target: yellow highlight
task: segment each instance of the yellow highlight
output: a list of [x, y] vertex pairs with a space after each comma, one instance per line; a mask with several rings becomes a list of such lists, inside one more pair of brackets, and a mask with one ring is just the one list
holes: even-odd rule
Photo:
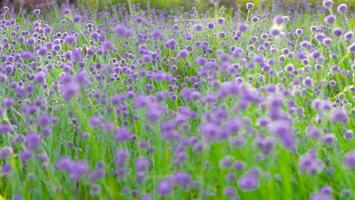
[[0, 196], [0, 200], [6, 200], [1, 194]]

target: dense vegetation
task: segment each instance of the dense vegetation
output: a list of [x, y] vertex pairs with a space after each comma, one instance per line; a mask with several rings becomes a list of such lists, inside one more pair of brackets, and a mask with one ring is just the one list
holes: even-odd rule
[[0, 199], [187, 199], [306, 199], [317, 200], [340, 199], [355, 199], [355, 140], [353, 136], [355, 129], [355, 41], [354, 37], [355, 17], [347, 5], [326, 0], [313, 8], [307, 5], [286, 8], [278, 5], [258, 7], [251, 3], [242, 4], [247, 13], [237, 12], [230, 14], [216, 4], [212, 15], [201, 12], [197, 9], [187, 12], [176, 10], [174, 15], [154, 9], [145, 9], [118, 7], [116, 12], [96, 12], [66, 8], [47, 10], [34, 9], [31, 14], [13, 13], [5, 6], [1, 12], [0, 29]]

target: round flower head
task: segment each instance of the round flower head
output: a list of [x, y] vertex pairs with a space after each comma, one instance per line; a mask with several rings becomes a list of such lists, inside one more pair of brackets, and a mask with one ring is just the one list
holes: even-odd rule
[[158, 184], [156, 189], [159, 195], [164, 196], [166, 196], [172, 193], [173, 188], [172, 187], [171, 180], [167, 178], [162, 180], [158, 183]]
[[147, 194], [143, 195], [142, 195], [140, 199], [141, 200], [154, 200], [153, 197]]
[[331, 24], [335, 23], [336, 19], [336, 16], [331, 14], [332, 15], [329, 15], [324, 18], [324, 22], [327, 24]]
[[249, 2], [247, 3], [246, 4], [246, 9], [248, 10], [253, 8], [254, 6], [254, 4]]
[[258, 188], [259, 187], [259, 183], [258, 172], [257, 168], [254, 167], [248, 171], [239, 178], [238, 183], [239, 188], [245, 191], [252, 191]]
[[339, 4], [337, 8], [337, 11], [340, 13], [345, 13], [347, 10], [347, 5], [343, 3], [341, 4]]
[[306, 172], [312, 174], [318, 173], [318, 172], [322, 171], [324, 167], [324, 163], [320, 160], [317, 157], [317, 152], [314, 150], [310, 150], [305, 154], [300, 157], [299, 162], [299, 168], [301, 172]]
[[345, 154], [344, 158], [344, 162], [346, 166], [347, 167], [353, 170], [355, 170], [355, 150], [354, 150], [352, 151], [351, 151], [346, 154]]
[[3, 106], [6, 108], [8, 108], [14, 105], [15, 102], [13, 98], [9, 97], [8, 97], [4, 99], [3, 102]]
[[191, 185], [192, 181], [192, 180], [191, 176], [187, 173], [182, 171], [178, 171], [174, 173], [172, 177], [172, 181], [175, 185], [179, 185], [185, 188], [189, 187]]
[[217, 19], [218, 24], [223, 24], [225, 21], [225, 19], [221, 17]]
[[350, 40], [353, 38], [353, 32], [351, 31], [349, 31], [345, 33], [343, 37], [345, 38], [343, 39]]
[[5, 159], [7, 158], [11, 155], [12, 149], [8, 147], [4, 147], [0, 149], [0, 161], [1, 159]]
[[355, 53], [355, 43], [353, 43], [348, 47], [348, 51], [351, 53]]
[[284, 23], [285, 21], [284, 17], [280, 15], [278, 15], [274, 17], [273, 21], [275, 24], [280, 25]]
[[330, 114], [330, 118], [333, 122], [338, 123], [338, 122], [343, 123], [347, 123], [349, 119], [348, 114], [346, 110], [342, 108], [333, 108]]
[[77, 14], [73, 16], [73, 21], [74, 23], [78, 23], [81, 19], [81, 15]]
[[10, 172], [12, 168], [10, 164], [4, 164], [1, 168], [1, 170], [0, 170], [3, 175], [3, 176], [7, 176], [9, 172]]
[[333, 5], [333, 1], [331, 0], [324, 0], [322, 4], [324, 8], [329, 8]]
[[120, 168], [124, 167], [124, 166], [126, 163], [129, 157], [129, 152], [125, 149], [121, 148], [116, 151], [115, 160], [115, 162], [116, 166]]
[[281, 119], [282, 120], [277, 120], [269, 124], [269, 128], [270, 132], [277, 136], [280, 140], [283, 146], [288, 149], [292, 150], [296, 148], [296, 144], [292, 133], [292, 124], [290, 121]]
[[28, 149], [35, 150], [39, 148], [41, 143], [41, 140], [40, 136], [34, 133], [30, 133], [32, 134], [27, 134], [25, 138], [26, 146]]
[[39, 9], [35, 9], [34, 11], [33, 9], [33, 14], [37, 16], [39, 16], [41, 14], [41, 10]]
[[232, 198], [236, 196], [236, 192], [235, 188], [231, 187], [226, 187], [224, 190], [224, 195], [228, 197]]
[[309, 199], [310, 200], [333, 200], [332, 193], [332, 188], [329, 187], [329, 186], [325, 186], [321, 188], [318, 192], [311, 195]]

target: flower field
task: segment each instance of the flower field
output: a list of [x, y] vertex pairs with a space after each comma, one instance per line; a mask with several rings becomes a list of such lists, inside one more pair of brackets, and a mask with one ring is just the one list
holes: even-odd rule
[[211, 15], [194, 9], [186, 13], [176, 10], [175, 14], [153, 9], [134, 9], [134, 13], [128, 13], [124, 7], [115, 12], [91, 12], [74, 8], [35, 9], [28, 14], [14, 13], [6, 6], [0, 10], [0, 199], [26, 200], [51, 199], [129, 199], [150, 200], [157, 199], [196, 200], [215, 199], [312, 200], [355, 200], [355, 14], [347, 4], [325, 0], [311, 9], [264, 7], [250, 3], [243, 4], [243, 12], [229, 13], [217, 6]]

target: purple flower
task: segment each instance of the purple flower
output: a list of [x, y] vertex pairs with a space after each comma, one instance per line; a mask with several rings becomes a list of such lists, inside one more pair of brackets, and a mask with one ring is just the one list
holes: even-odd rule
[[324, 0], [322, 4], [324, 8], [329, 8], [333, 5], [333, 1], [331, 0]]
[[76, 63], [82, 61], [82, 52], [80, 48], [73, 48], [71, 52], [71, 60]]
[[37, 120], [39, 126], [44, 127], [48, 126], [49, 125], [50, 125], [52, 119], [51, 116], [50, 116], [46, 114], [43, 114], [39, 116]]
[[349, 119], [347, 111], [345, 109], [337, 107], [338, 108], [333, 108], [330, 114], [330, 118], [333, 122], [338, 123], [347, 123]]
[[154, 40], [161, 39], [163, 35], [162, 34], [160, 29], [156, 29], [152, 31], [151, 36], [153, 39]]
[[71, 161], [69, 169], [69, 175], [71, 180], [74, 181], [78, 181], [80, 180], [82, 176], [86, 175], [89, 171], [89, 167], [87, 161]]
[[25, 136], [25, 139], [26, 147], [31, 150], [35, 150], [39, 148], [41, 144], [41, 139], [39, 135], [35, 133], [30, 133]]
[[349, 168], [355, 170], [355, 150], [354, 150], [352, 151], [351, 151], [346, 154], [345, 153], [344, 160], [344, 164]]
[[133, 34], [133, 30], [130, 28], [124, 25], [120, 24], [118, 24], [117, 26], [116, 24], [115, 31], [119, 37], [128, 38], [132, 36]]
[[10, 164], [4, 164], [1, 168], [1, 174], [2, 172], [3, 176], [7, 176], [9, 172], [10, 172], [12, 168]]
[[329, 15], [324, 18], [324, 22], [327, 24], [331, 24], [335, 23], [336, 19], [336, 16], [334, 15]]
[[248, 171], [241, 176], [238, 181], [238, 184], [239, 188], [245, 191], [252, 191], [258, 188], [259, 187], [259, 183], [258, 172], [257, 168], [254, 167]]
[[122, 148], [120, 150], [119, 148], [116, 152], [115, 158], [115, 162], [116, 166], [120, 168], [124, 167], [124, 166], [127, 161], [129, 157], [129, 154], [127, 150]]
[[64, 99], [68, 101], [72, 99], [80, 90], [80, 85], [74, 80], [70, 81], [69, 81], [61, 85], [61, 94], [63, 98]]
[[166, 47], [171, 49], [174, 50], [176, 46], [176, 44], [177, 44], [175, 39], [170, 39], [166, 41], [165, 45]]
[[253, 8], [254, 6], [254, 4], [249, 2], [247, 3], [246, 4], [246, 9], [248, 10]]
[[101, 178], [105, 175], [104, 164], [103, 162], [99, 162], [97, 165], [96, 169], [91, 172], [89, 176], [89, 180], [92, 182], [96, 181], [96, 180]]
[[188, 51], [185, 49], [182, 50], [178, 53], [177, 58], [181, 58], [179, 59], [183, 58], [186, 58], [188, 55]]
[[41, 10], [39, 9], [34, 9], [33, 12], [34, 15], [39, 16], [41, 14]]
[[115, 137], [116, 140], [121, 141], [127, 141], [132, 139], [133, 137], [133, 136], [129, 131], [128, 129], [124, 127], [120, 127], [117, 131]]
[[333, 200], [332, 193], [332, 188], [328, 186], [325, 186], [321, 188], [318, 192], [311, 195], [309, 199], [310, 200]]
[[295, 150], [296, 146], [295, 141], [293, 137], [292, 130], [292, 123], [290, 122], [292, 121], [280, 119], [282, 120], [277, 120], [269, 124], [269, 128], [270, 132], [277, 136], [280, 140], [283, 146], [291, 150]]
[[135, 168], [137, 173], [141, 172], [145, 172], [148, 169], [149, 165], [149, 160], [144, 157], [138, 157], [135, 161]]
[[228, 197], [232, 198], [236, 196], [236, 192], [235, 188], [231, 187], [226, 187], [224, 190], [224, 195]]
[[301, 172], [306, 172], [312, 174], [318, 173], [318, 172], [322, 171], [324, 167], [324, 163], [320, 160], [317, 157], [317, 152], [314, 150], [310, 150], [305, 154], [300, 157], [298, 165]]
[[167, 196], [171, 194], [173, 189], [172, 187], [171, 180], [167, 178], [163, 179], [158, 183], [156, 190], [157, 191], [159, 195], [163, 196]]
[[12, 151], [11, 148], [7, 147], [4, 147], [0, 149], [0, 160], [8, 158], [11, 154]]
[[74, 35], [72, 35], [68, 34], [64, 39], [65, 43], [74, 44], [76, 41], [76, 39]]
[[22, 59], [32, 59], [33, 57], [33, 53], [30, 51], [23, 51], [21, 54]]
[[343, 37], [345, 38], [343, 39], [350, 40], [353, 38], [353, 32], [351, 31], [349, 31], [345, 33]]
[[20, 157], [23, 162], [25, 162], [32, 157], [32, 153], [31, 152], [27, 150], [24, 150], [20, 152]]
[[6, 108], [8, 108], [14, 105], [14, 103], [15, 103], [13, 98], [9, 97], [6, 97], [3, 101], [3, 106]]
[[278, 15], [274, 17], [273, 21], [275, 24], [280, 25], [284, 23], [285, 21], [284, 17], [280, 15]]
[[34, 75], [34, 77], [38, 84], [39, 83], [44, 83], [46, 78], [46, 76], [45, 72], [42, 71], [37, 73]]
[[354, 53], [355, 51], [355, 43], [353, 43], [348, 47], [348, 51], [352, 53]]
[[178, 171], [173, 174], [172, 178], [171, 178], [173, 183], [177, 185], [179, 185], [185, 188], [189, 187], [191, 185], [192, 181], [192, 180], [191, 176], [187, 173], [182, 171]]
[[12, 130], [11, 125], [10, 123], [6, 122], [1, 122], [0, 125], [0, 133], [7, 133], [11, 131]]

